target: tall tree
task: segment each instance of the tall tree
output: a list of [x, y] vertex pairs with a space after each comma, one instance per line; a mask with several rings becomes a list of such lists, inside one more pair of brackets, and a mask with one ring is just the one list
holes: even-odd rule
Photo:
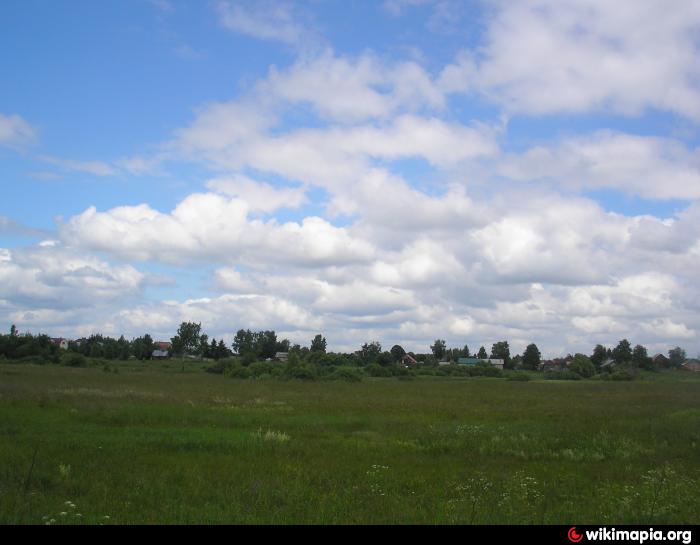
[[245, 330], [240, 328], [237, 332], [232, 343], [232, 347], [234, 352], [241, 356], [246, 354], [255, 352], [255, 347], [253, 335], [250, 329]]
[[326, 339], [321, 334], [317, 334], [311, 341], [310, 351], [315, 352], [326, 353], [327, 343]]
[[171, 338], [172, 348], [174, 353], [182, 356], [200, 353], [200, 349], [202, 336], [201, 331], [201, 324], [192, 322], [182, 322], [178, 329], [176, 336]]
[[676, 347], [673, 349], [669, 350], [668, 355], [669, 353], [669, 358], [670, 362], [669, 363], [671, 367], [675, 367], [677, 368], [681, 366], [686, 359], [686, 351], [680, 347]]
[[404, 349], [399, 345], [395, 345], [391, 348], [390, 352], [395, 362], [398, 362], [402, 360], [406, 353]]
[[647, 348], [639, 344], [634, 347], [632, 354], [632, 361], [639, 367], [647, 369], [651, 367], [652, 361], [648, 354]]
[[446, 353], [446, 341], [441, 339], [436, 339], [433, 345], [429, 346], [435, 358], [439, 361], [443, 359]]
[[602, 345], [598, 344], [594, 349], [593, 354], [590, 358], [591, 362], [598, 368], [603, 364], [608, 357], [608, 352], [607, 348]]
[[508, 367], [510, 363], [510, 356], [509, 345], [507, 341], [501, 341], [492, 345], [491, 358], [500, 359], [504, 360], [504, 366]]
[[364, 366], [369, 365], [376, 362], [379, 356], [382, 352], [382, 347], [380, 343], [375, 341], [376, 342], [367, 343], [363, 344], [359, 352], [359, 356], [361, 361]]
[[10, 331], [10, 335], [11, 337], [15, 337], [18, 336], [18, 332], [15, 324], [12, 324]]
[[484, 346], [481, 346], [478, 352], [477, 357], [477, 358], [481, 360], [485, 360], [488, 359], [488, 355], [486, 351]]
[[622, 339], [618, 344], [612, 352], [612, 357], [616, 364], [620, 364], [632, 361], [632, 350], [630, 342], [626, 339]]
[[536, 370], [539, 368], [541, 361], [541, 354], [536, 344], [532, 343], [526, 347], [526, 349], [522, 357], [522, 362], [523, 368], [532, 370]]

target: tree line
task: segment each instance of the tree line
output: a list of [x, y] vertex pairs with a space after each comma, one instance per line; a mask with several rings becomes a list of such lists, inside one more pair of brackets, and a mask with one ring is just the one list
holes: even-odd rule
[[[423, 365], [456, 364], [460, 358], [475, 358], [479, 360], [497, 359], [503, 361], [505, 369], [539, 370], [543, 364], [541, 354], [536, 344], [530, 343], [522, 354], [511, 355], [508, 341], [500, 341], [493, 344], [489, 353], [483, 345], [473, 354], [467, 344], [461, 348], [448, 348], [445, 339], [436, 339], [430, 347], [430, 352], [420, 353], [406, 352], [399, 344], [386, 351], [378, 341], [365, 343], [352, 353], [328, 353], [326, 338], [320, 333], [310, 340], [309, 346], [294, 345], [286, 338], [279, 339], [274, 330], [253, 331], [249, 329], [238, 329], [229, 348], [223, 339], [210, 338], [202, 329], [201, 323], [182, 322], [170, 342], [169, 357], [192, 357], [217, 361], [235, 357], [241, 365], [248, 366], [256, 362], [275, 359], [280, 353], [309, 365], [378, 367], [385, 368], [401, 366], [407, 353], [416, 362]], [[79, 341], [68, 341], [67, 351], [62, 349], [47, 335], [20, 334], [13, 324], [8, 335], [0, 335], [0, 358], [29, 360], [39, 362], [60, 362], [63, 354], [73, 354], [88, 358], [112, 360], [149, 360], [158, 346], [149, 333], [127, 341], [123, 335], [116, 339], [97, 333]], [[655, 365], [645, 346], [638, 344], [633, 347], [627, 339], [623, 339], [613, 348], [597, 344], [590, 355], [578, 354], [558, 359], [567, 361], [567, 368], [584, 376], [591, 376], [600, 371], [607, 361], [619, 366], [631, 366], [643, 369], [653, 369]], [[678, 368], [686, 360], [686, 351], [679, 347], [668, 350], [667, 367]]]

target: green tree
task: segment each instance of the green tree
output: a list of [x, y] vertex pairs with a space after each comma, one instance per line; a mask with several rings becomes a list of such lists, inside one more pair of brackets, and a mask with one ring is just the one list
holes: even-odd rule
[[478, 359], [483, 360], [487, 360], [488, 358], [488, 356], [484, 346], [481, 346], [478, 352], [477, 357]]
[[622, 339], [618, 344], [612, 352], [612, 357], [616, 364], [620, 364], [630, 362], [632, 361], [632, 350], [630, 342], [626, 339]]
[[225, 358], [229, 356], [230, 352], [223, 340], [223, 339], [219, 340], [219, 341], [215, 351], [214, 358], [217, 360]]
[[463, 348], [460, 352], [460, 357], [469, 358], [470, 356], [470, 351], [468, 345], [465, 344]]
[[186, 355], [192, 355], [200, 353], [201, 342], [202, 336], [200, 323], [188, 322], [182, 322], [178, 329], [176, 336], [171, 338], [172, 350], [174, 353], [184, 357]]
[[362, 364], [366, 366], [377, 361], [378, 357], [382, 351], [382, 347], [380, 343], [375, 341], [376, 342], [367, 343], [363, 344], [360, 350], [358, 355]]
[[541, 354], [536, 344], [532, 343], [526, 347], [526, 349], [522, 357], [522, 364], [523, 368], [531, 370], [537, 370], [541, 363]]
[[233, 351], [241, 356], [243, 356], [249, 353], [255, 353], [255, 346], [253, 334], [250, 329], [245, 330], [241, 329], [237, 331], [232, 344]]
[[398, 362], [402, 360], [406, 353], [404, 349], [399, 345], [395, 345], [391, 348], [390, 352], [395, 362]]
[[289, 352], [290, 348], [290, 341], [287, 339], [283, 339], [281, 340], [277, 340], [275, 348], [275, 352]]
[[668, 364], [672, 367], [679, 368], [687, 358], [685, 350], [680, 347], [676, 347], [668, 351], [670, 363]]
[[574, 356], [574, 360], [569, 364], [569, 370], [585, 378], [589, 378], [595, 374], [596, 369], [590, 358], [583, 354], [578, 353]]
[[270, 358], [274, 358], [276, 351], [277, 343], [276, 332], [270, 330], [253, 333], [255, 353], [261, 358], [265, 359]]
[[15, 324], [12, 324], [10, 331], [10, 336], [13, 337], [17, 337], [18, 335], [18, 331]]
[[648, 355], [647, 348], [639, 344], [634, 347], [632, 354], [632, 361], [637, 366], [644, 369], [651, 369], [652, 365], [652, 359]]
[[596, 368], [600, 368], [605, 361], [608, 357], [608, 352], [607, 348], [602, 345], [598, 344], [594, 349], [593, 354], [590, 359]]
[[432, 352], [434, 357], [440, 362], [445, 356], [446, 352], [446, 344], [445, 340], [436, 339], [433, 345], [429, 346]]
[[498, 359], [502, 359], [504, 362], [504, 367], [509, 368], [510, 366], [510, 356], [509, 345], [507, 341], [501, 341], [492, 345], [491, 358]]
[[326, 339], [321, 334], [317, 334], [311, 341], [310, 351], [315, 352], [326, 353], [327, 343]]

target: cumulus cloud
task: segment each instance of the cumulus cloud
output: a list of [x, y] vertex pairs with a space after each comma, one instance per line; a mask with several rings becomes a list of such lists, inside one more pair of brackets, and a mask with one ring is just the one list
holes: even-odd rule
[[[204, 188], [189, 193], [170, 211], [155, 210], [155, 203], [86, 210], [58, 223], [56, 239], [28, 249], [0, 252], [0, 312], [33, 327], [67, 324], [63, 330], [171, 336], [181, 320], [201, 321], [209, 335], [228, 338], [240, 327], [271, 328], [303, 344], [322, 331], [333, 349], [354, 350], [369, 339], [425, 352], [436, 337], [475, 349], [508, 338], [515, 353], [534, 340], [548, 357], [613, 343], [626, 336], [657, 349], [671, 342], [699, 348], [700, 179], [698, 147], [667, 137], [599, 130], [506, 147], [507, 123], [471, 121], [451, 110], [453, 93], [472, 92], [485, 96], [509, 115], [607, 111], [633, 116], [655, 108], [697, 119], [695, 43], [688, 37], [697, 11], [685, 4], [675, 11], [654, 2], [644, 4], [537, 0], [515, 4], [498, 1], [487, 11], [483, 46], [461, 52], [450, 65], [433, 73], [416, 61], [389, 61], [370, 52], [348, 57], [327, 49], [301, 56], [288, 67], [271, 67], [266, 75], [233, 100], [204, 104], [153, 156], [137, 155], [108, 164], [48, 158], [61, 168], [101, 175], [122, 171], [138, 174], [157, 172], [165, 162], [194, 162], [205, 169]], [[297, 45], [309, 30], [293, 5], [221, 2], [218, 9], [223, 24], [236, 32]], [[212, 273], [201, 288], [210, 295], [193, 297], [184, 286], [172, 300], [139, 299], [126, 304], [117, 294], [135, 295], [150, 288], [148, 277], [131, 265], [106, 263], [105, 258], [130, 262], [155, 262]], [[669, 217], [608, 213], [597, 201], [576, 194], [603, 187], [648, 199], [681, 199], [690, 203]], [[73, 307], [90, 300], [100, 303], [88, 320]], [[385, 8], [398, 15], [416, 1], [386, 3]], [[17, 229], [15, 223], [0, 220], [0, 230]]]
[[68, 244], [93, 250], [106, 251], [128, 259], [155, 260], [181, 264], [200, 259], [249, 264], [272, 262], [292, 263], [303, 266], [316, 266], [328, 263], [341, 264], [370, 259], [374, 252], [373, 244], [352, 236], [347, 229], [334, 226], [320, 217], [305, 217], [301, 223], [253, 220], [248, 218], [250, 207], [245, 200], [227, 198], [213, 193], [201, 193], [188, 196], [169, 214], [159, 212], [146, 205], [118, 207], [101, 213], [92, 207], [59, 226], [60, 235]]
[[412, 61], [388, 64], [367, 53], [355, 58], [337, 56], [330, 50], [325, 50], [322, 54], [301, 60], [283, 72], [272, 66], [266, 79], [259, 84], [259, 91], [287, 102], [309, 104], [316, 113], [333, 120], [348, 122], [371, 118], [384, 118], [398, 110], [441, 109], [445, 104], [445, 96], [424, 68]]
[[500, 175], [516, 180], [529, 181], [545, 179], [562, 186], [577, 189], [609, 188], [650, 199], [684, 199], [695, 200], [700, 198], [700, 148], [689, 149], [681, 142], [666, 138], [632, 135], [602, 130], [592, 135], [565, 138], [551, 145], [539, 145], [519, 154], [512, 154], [500, 159], [496, 167]]
[[291, 188], [285, 187], [280, 188], [263, 182], [257, 182], [243, 175], [235, 175], [230, 177], [221, 177], [210, 180], [205, 184], [209, 189], [227, 196], [238, 198], [246, 202], [251, 211], [272, 212], [281, 208], [296, 208], [307, 202], [306, 191], [304, 187]]
[[88, 306], [139, 294], [147, 277], [130, 265], [113, 266], [91, 255], [66, 249], [54, 240], [23, 249], [0, 249], [0, 298], [12, 306], [42, 308], [71, 308]]
[[466, 49], [453, 64], [444, 70], [442, 81], [446, 89], [478, 92], [497, 102], [510, 112], [539, 115], [563, 112], [611, 111], [627, 115], [636, 115], [649, 108], [669, 111], [700, 121], [700, 88], [697, 77], [700, 66], [697, 29], [700, 24], [700, 6], [695, 2], [676, 2], [671, 10], [667, 2], [658, 0], [641, 3], [630, 0], [611, 2], [604, 0], [530, 0], [525, 2], [497, 2], [485, 22], [485, 39], [478, 53]]

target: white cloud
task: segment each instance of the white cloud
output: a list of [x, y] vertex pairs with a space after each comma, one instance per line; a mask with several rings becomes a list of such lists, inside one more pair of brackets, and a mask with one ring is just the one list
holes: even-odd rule
[[4, 249], [0, 254], [0, 299], [18, 307], [40, 308], [49, 306], [53, 308], [71, 308], [97, 305], [105, 301], [123, 299], [128, 296], [138, 295], [146, 279], [144, 275], [130, 265], [114, 266], [91, 255], [66, 249], [54, 241], [54, 244], [41, 244], [29, 248], [14, 250]]
[[348, 263], [370, 259], [375, 251], [370, 243], [353, 237], [346, 229], [337, 227], [318, 217], [305, 217], [301, 223], [252, 220], [248, 218], [249, 206], [244, 200], [227, 198], [211, 193], [189, 195], [169, 214], [164, 214], [145, 205], [120, 207], [101, 213], [92, 207], [58, 227], [62, 237], [69, 244], [101, 251], [107, 251], [127, 259], [158, 260], [173, 263], [186, 263], [202, 259], [219, 262], [246, 263], [292, 263], [304, 266], [318, 266], [327, 263]]
[[336, 56], [331, 50], [325, 50], [322, 54], [300, 60], [286, 71], [280, 71], [272, 66], [266, 80], [259, 83], [259, 91], [287, 102], [309, 104], [318, 114], [331, 119], [348, 122], [371, 118], [384, 118], [398, 110], [441, 109], [445, 104], [445, 97], [434, 83], [430, 75], [420, 66], [414, 62], [384, 63], [372, 55], [366, 53], [356, 58]]
[[627, 115], [636, 115], [649, 108], [670, 111], [700, 121], [700, 88], [697, 77], [700, 64], [697, 30], [700, 23], [700, 4], [692, 1], [675, 2], [671, 10], [667, 1], [653, 0], [640, 3], [633, 0], [611, 2], [607, 0], [530, 0], [523, 2], [497, 2], [493, 7], [494, 16], [487, 18], [485, 40], [477, 52], [465, 51], [455, 64], [445, 71], [443, 81], [445, 88], [477, 91], [502, 105], [507, 111], [538, 115], [561, 112], [611, 111]]
[[546, 179], [561, 186], [577, 189], [609, 188], [651, 199], [700, 199], [700, 148], [691, 150], [680, 142], [665, 138], [632, 135], [602, 130], [592, 135], [571, 137], [559, 141], [552, 145], [541, 145], [530, 149], [521, 154], [513, 154], [498, 159], [496, 169], [500, 175], [516, 180], [528, 181]]
[[6, 146], [12, 148], [20, 148], [32, 143], [36, 140], [36, 130], [19, 115], [7, 115], [0, 113], [0, 145]]
[[224, 195], [238, 198], [246, 202], [250, 211], [272, 212], [281, 208], [297, 208], [307, 202], [305, 187], [292, 188], [284, 187], [280, 188], [263, 182], [257, 182], [245, 176], [236, 175], [229, 177], [221, 177], [210, 180], [206, 184], [207, 188]]
[[290, 2], [282, 0], [243, 1], [239, 0], [225, 1], [221, 0], [216, 4], [221, 23], [227, 28], [236, 32], [260, 39], [278, 41], [293, 45], [299, 44], [304, 40], [310, 40], [314, 34], [308, 25], [304, 23], [301, 11]]
[[49, 156], [40, 156], [39, 159], [44, 162], [57, 166], [64, 170], [71, 171], [83, 172], [99, 176], [111, 176], [116, 174], [116, 171], [113, 167], [106, 163], [101, 161], [79, 161]]

